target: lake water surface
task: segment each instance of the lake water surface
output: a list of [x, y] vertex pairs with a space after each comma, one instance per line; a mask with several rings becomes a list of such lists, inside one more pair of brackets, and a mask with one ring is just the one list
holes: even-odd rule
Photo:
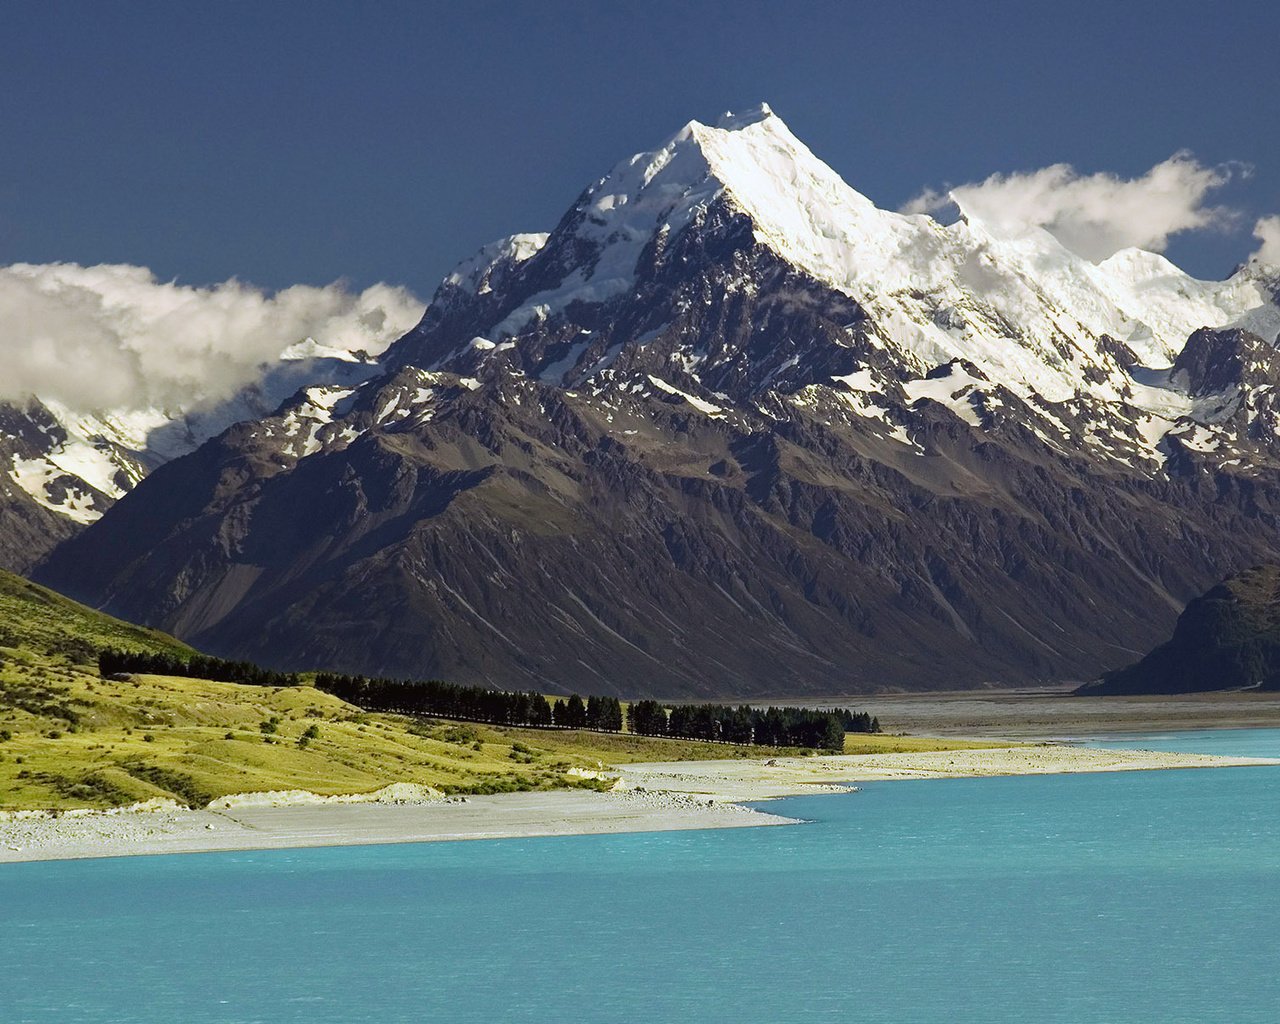
[[[866, 784], [858, 794], [795, 798], [769, 807], [813, 822], [795, 827], [134, 858], [0, 866], [0, 1020], [7, 1022], [488, 1022], [890, 1022], [1057, 1022], [1274, 1024], [1280, 1011], [1280, 860], [1279, 767]], [[1129, 738], [1151, 748], [1280, 755], [1280, 729]]]
[[1085, 745], [1101, 748], [1130, 749], [1136, 748], [1165, 751], [1219, 754], [1253, 757], [1280, 758], [1280, 728], [1255, 728], [1251, 729], [1229, 729], [1116, 734], [1089, 738]]

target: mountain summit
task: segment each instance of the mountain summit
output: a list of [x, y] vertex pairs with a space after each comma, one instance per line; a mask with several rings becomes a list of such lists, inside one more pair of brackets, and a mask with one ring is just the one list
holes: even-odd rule
[[1182, 603], [1230, 567], [1262, 560], [1274, 537], [1280, 446], [1277, 280], [1256, 267], [1221, 282], [1197, 282], [1155, 254], [1127, 250], [1095, 265], [1039, 229], [1007, 236], [966, 215], [952, 225], [878, 209], [811, 153], [766, 105], [708, 126], [692, 121], [658, 148], [626, 159], [584, 191], [549, 234], [517, 234], [486, 247], [445, 278], [419, 324], [386, 352], [381, 374], [364, 383], [304, 388], [271, 416], [237, 426], [158, 470], [47, 562], [40, 577], [117, 613], [168, 629], [206, 649], [270, 663], [626, 694], [746, 696], [1090, 678], [1168, 631]]
[[[857, 302], [877, 323], [883, 341], [919, 373], [951, 359], [965, 358], [1005, 385], [1059, 402], [1083, 389], [1111, 401], [1133, 387], [1117, 360], [1117, 341], [1145, 366], [1169, 366], [1190, 332], [1201, 326], [1239, 326], [1273, 338], [1280, 329], [1275, 283], [1244, 270], [1227, 282], [1197, 282], [1158, 255], [1125, 249], [1100, 265], [1078, 257], [1040, 228], [1003, 238], [967, 214], [948, 227], [925, 215], [904, 215], [878, 209], [808, 150], [765, 104], [743, 115], [726, 114], [714, 128], [693, 121], [659, 148], [627, 159], [588, 189], [549, 236], [523, 236], [519, 253], [509, 257], [499, 245], [490, 267], [512, 273], [502, 314], [474, 348], [489, 353], [484, 343], [516, 342], [541, 321], [567, 314], [575, 303], [594, 308], [625, 299], [670, 263], [672, 245], [689, 229], [702, 236], [739, 218], [746, 219], [753, 242], [778, 260]], [[443, 365], [457, 352], [429, 351], [406, 340], [397, 358]], [[434, 320], [430, 311], [419, 332], [431, 336]], [[572, 369], [592, 369], [586, 352]]]

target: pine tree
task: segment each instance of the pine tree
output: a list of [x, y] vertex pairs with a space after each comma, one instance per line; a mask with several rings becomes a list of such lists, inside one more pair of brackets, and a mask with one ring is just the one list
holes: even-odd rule
[[574, 694], [567, 699], [565, 712], [566, 724], [569, 728], [582, 728], [586, 725], [587, 719], [586, 707], [581, 696]]

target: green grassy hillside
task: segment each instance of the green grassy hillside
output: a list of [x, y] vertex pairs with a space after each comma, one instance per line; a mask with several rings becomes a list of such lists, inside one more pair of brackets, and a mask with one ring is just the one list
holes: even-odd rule
[[[395, 782], [419, 783], [456, 794], [601, 785], [568, 772], [640, 760], [674, 760], [793, 754], [797, 751], [590, 732], [519, 729], [368, 713], [308, 686], [266, 687], [140, 674], [123, 681], [99, 679], [95, 657], [100, 647], [191, 653], [174, 638], [115, 620], [10, 574], [0, 572], [0, 810], [117, 806], [160, 796], [198, 807], [224, 794], [299, 788], [322, 794], [369, 792]], [[920, 739], [852, 734], [848, 739], [857, 752], [920, 749]], [[966, 744], [926, 741], [929, 749]]]
[[127, 650], [166, 652], [192, 654], [191, 648], [167, 634], [129, 624], [81, 605], [55, 592], [0, 569], [0, 650], [0, 656], [12, 656], [19, 650], [47, 658], [63, 658], [73, 663], [92, 664], [96, 662], [97, 650], [106, 647]]

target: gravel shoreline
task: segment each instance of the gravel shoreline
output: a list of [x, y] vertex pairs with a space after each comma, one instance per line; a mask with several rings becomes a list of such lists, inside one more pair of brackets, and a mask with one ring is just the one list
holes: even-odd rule
[[848, 782], [1050, 774], [1280, 765], [1280, 760], [1138, 750], [1103, 750], [1059, 744], [1043, 744], [992, 748], [903, 753], [780, 758], [767, 761], [716, 761], [633, 764], [620, 768], [624, 784], [667, 791], [711, 796], [721, 800], [757, 800], [814, 792], [833, 781]]
[[39, 812], [0, 821], [0, 863], [156, 854], [241, 851], [270, 849], [673, 830], [791, 824], [794, 820], [730, 803], [683, 793], [556, 791], [442, 799], [408, 803], [295, 803], [274, 805], [252, 802], [225, 810], [170, 808], [138, 812], [47, 815]]
[[380, 793], [341, 798], [320, 798], [304, 793], [249, 794], [221, 800], [206, 810], [190, 810], [156, 801], [141, 809], [98, 812], [22, 812], [0, 815], [0, 863], [138, 855], [633, 832], [794, 824], [793, 819], [742, 806], [741, 802], [804, 794], [850, 792], [857, 781], [1216, 767], [1280, 764], [1277, 760], [1046, 745], [917, 753], [632, 764], [618, 768], [615, 792], [563, 791], [452, 798], [410, 787], [390, 787]]

